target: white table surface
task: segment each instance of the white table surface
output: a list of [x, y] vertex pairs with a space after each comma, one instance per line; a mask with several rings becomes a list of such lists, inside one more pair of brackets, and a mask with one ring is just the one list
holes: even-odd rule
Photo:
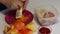
[[[27, 9], [31, 11], [33, 14], [34, 16], [34, 10], [36, 7], [41, 5], [42, 4], [49, 4], [54, 5], [54, 7], [58, 10], [56, 11], [60, 13], [60, 0], [29, 0], [29, 5], [28, 3]], [[3, 34], [3, 30], [5, 25], [6, 25], [5, 18], [5, 14], [3, 14], [7, 11], [5, 10], [4, 10], [0, 12], [0, 34]], [[60, 20], [57, 24], [49, 26], [53, 29], [52, 30], [51, 34], [60, 34], [60, 22], [59, 24]], [[60, 18], [59, 19], [60, 16], [59, 14], [58, 21]], [[33, 34], [37, 34], [39, 33], [35, 33]], [[37, 22], [35, 21], [34, 21], [35, 23]], [[38, 24], [37, 26], [39, 26]]]

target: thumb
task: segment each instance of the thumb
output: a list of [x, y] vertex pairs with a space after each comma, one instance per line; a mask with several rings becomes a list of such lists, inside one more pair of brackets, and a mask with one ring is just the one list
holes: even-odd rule
[[23, 7], [23, 3], [20, 1], [18, 1], [18, 5], [21, 7]]

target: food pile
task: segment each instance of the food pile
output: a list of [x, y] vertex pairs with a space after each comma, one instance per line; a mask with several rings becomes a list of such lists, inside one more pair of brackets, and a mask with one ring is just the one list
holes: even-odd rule
[[[6, 18], [7, 24], [8, 24], [5, 28], [4, 30], [5, 34], [33, 34], [33, 32], [35, 32], [37, 29], [36, 25], [34, 24], [34, 22], [32, 22], [33, 21], [33, 15], [29, 11], [25, 10], [23, 12], [22, 18], [19, 18], [19, 19], [15, 19], [14, 15], [15, 16], [15, 13], [14, 12], [16, 12], [16, 11], [11, 11], [7, 13], [5, 18]], [[10, 18], [8, 19], [8, 18]], [[14, 20], [16, 20], [14, 21]], [[11, 13], [11, 14], [10, 14]], [[11, 20], [11, 21], [10, 21]], [[9, 26], [8, 25], [9, 25]]]
[[15, 23], [9, 26], [6, 26], [4, 32], [5, 30], [5, 34], [33, 34], [33, 32], [35, 32], [37, 30], [36, 25], [32, 22], [26, 25], [22, 22], [16, 21]]

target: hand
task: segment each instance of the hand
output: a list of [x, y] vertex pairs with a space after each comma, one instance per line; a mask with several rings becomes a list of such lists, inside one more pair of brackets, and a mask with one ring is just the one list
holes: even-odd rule
[[23, 2], [22, 0], [23, 4], [24, 9], [25, 9], [29, 1], [30, 0], [26, 0]]
[[18, 8], [23, 6], [24, 8], [25, 9], [27, 5], [29, 0], [25, 0], [23, 4], [23, 1], [21, 0], [4, 0], [3, 4], [5, 5], [10, 9], [18, 9]]

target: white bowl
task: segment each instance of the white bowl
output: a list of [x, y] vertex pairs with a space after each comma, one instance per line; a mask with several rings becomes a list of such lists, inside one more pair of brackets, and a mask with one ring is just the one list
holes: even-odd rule
[[[54, 25], [53, 24], [57, 23], [58, 19], [57, 21], [58, 13], [55, 7], [51, 5], [41, 5], [41, 6], [36, 8], [35, 10], [37, 10], [35, 12], [39, 22], [42, 26]], [[45, 9], [49, 11], [47, 12], [51, 12], [56, 16], [49, 18], [41, 18], [39, 11], [38, 10], [40, 9]]]

